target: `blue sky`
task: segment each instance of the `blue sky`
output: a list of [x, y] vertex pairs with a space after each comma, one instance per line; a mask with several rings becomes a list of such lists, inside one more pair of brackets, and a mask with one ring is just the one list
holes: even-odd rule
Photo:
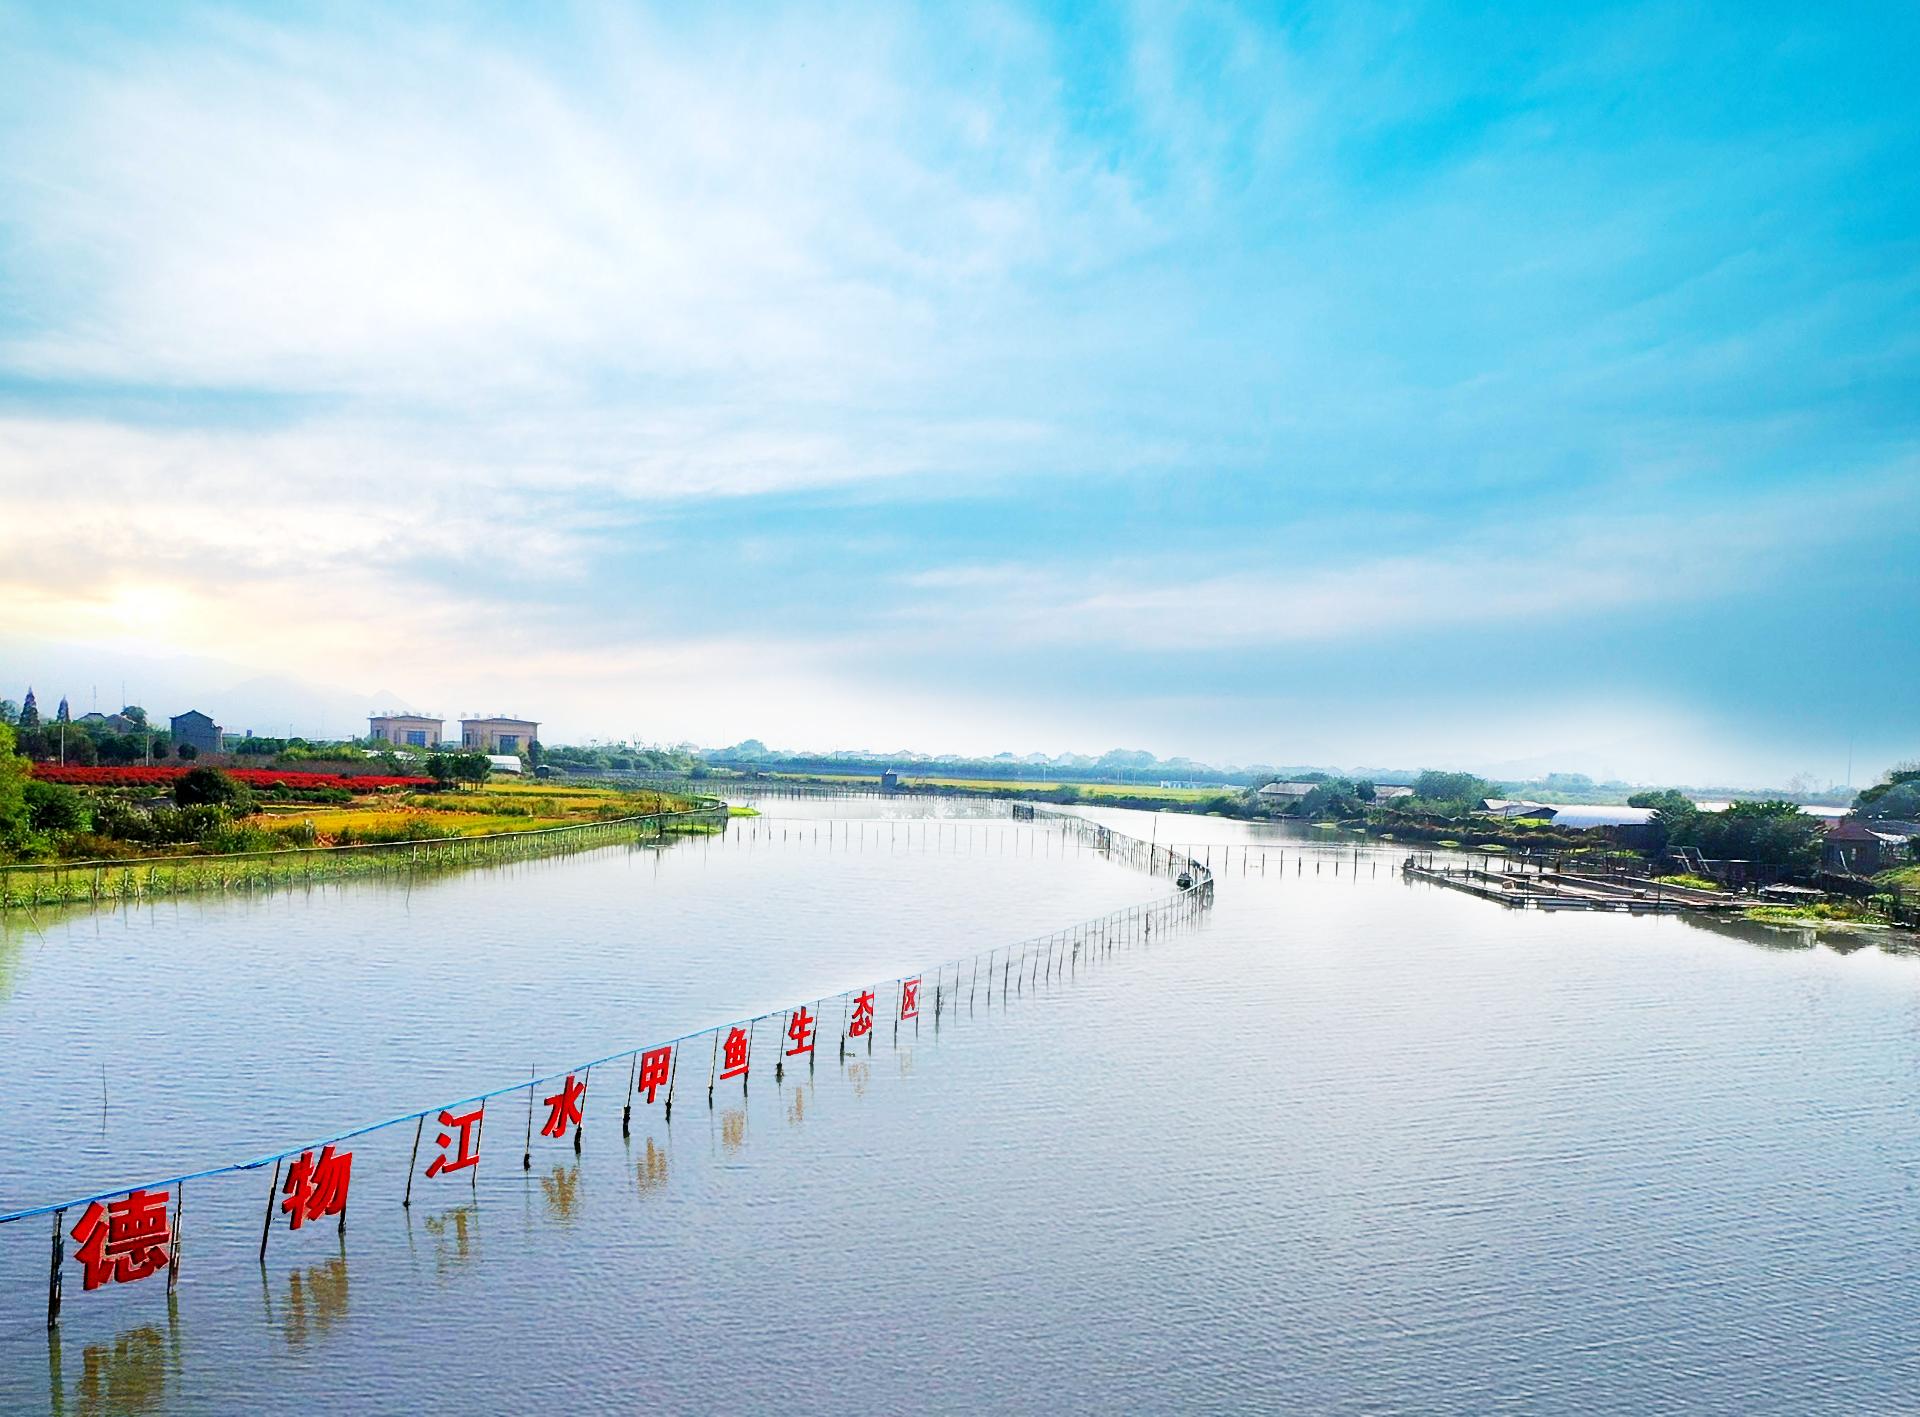
[[981, 752], [1141, 747], [1222, 762], [1542, 766], [1695, 782], [1842, 778], [1920, 754], [1915, 536], [1920, 529], [1920, 109], [1911, 90], [1915, 11], [1683, 6], [995, 7], [940, 7], [49, 7], [0, 8], [0, 677], [162, 680], [168, 659], [231, 678], [272, 674], [452, 712], [511, 707], [549, 723], [549, 735]]

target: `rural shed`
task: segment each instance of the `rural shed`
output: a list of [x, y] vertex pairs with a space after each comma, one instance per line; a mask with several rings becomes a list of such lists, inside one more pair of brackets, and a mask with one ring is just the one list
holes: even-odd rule
[[1872, 875], [1885, 868], [1885, 859], [1890, 853], [1889, 848], [1897, 838], [1882, 835], [1857, 819], [1846, 819], [1832, 824], [1825, 833], [1822, 855], [1822, 866], [1830, 871], [1859, 875]]

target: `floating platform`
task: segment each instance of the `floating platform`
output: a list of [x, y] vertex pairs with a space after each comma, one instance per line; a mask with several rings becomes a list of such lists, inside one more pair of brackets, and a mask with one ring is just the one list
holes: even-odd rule
[[1562, 872], [1491, 871], [1464, 865], [1456, 868], [1423, 866], [1410, 856], [1403, 866], [1403, 875], [1474, 895], [1514, 909], [1617, 911], [1634, 914], [1658, 914], [1704, 911], [1716, 912], [1739, 909], [1741, 902], [1721, 894], [1627, 878], [1583, 876]]

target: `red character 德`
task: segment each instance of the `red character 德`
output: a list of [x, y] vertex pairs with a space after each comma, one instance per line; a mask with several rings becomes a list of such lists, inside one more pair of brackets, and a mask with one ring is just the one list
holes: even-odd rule
[[[424, 1173], [430, 1178], [442, 1173], [477, 1166], [479, 1158], [477, 1134], [484, 1115], [484, 1103], [472, 1113], [457, 1117], [444, 1110], [439, 1115], [440, 1126], [459, 1129], [458, 1153], [452, 1160], [444, 1155], [436, 1157]], [[436, 1139], [437, 1145], [443, 1149], [449, 1145], [451, 1138], [447, 1132], [441, 1132]]]
[[343, 1213], [348, 1197], [352, 1152], [336, 1155], [332, 1145], [326, 1145], [316, 1163], [311, 1151], [304, 1152], [289, 1170], [283, 1193], [288, 1197], [281, 1202], [281, 1211], [290, 1215], [289, 1229], [298, 1230], [306, 1221]]
[[75, 1253], [84, 1270], [84, 1288], [89, 1291], [109, 1282], [127, 1283], [144, 1278], [169, 1264], [168, 1249], [171, 1237], [166, 1210], [171, 1193], [137, 1190], [104, 1206], [95, 1200], [71, 1233], [80, 1246]]
[[853, 1016], [848, 1032], [849, 1036], [857, 1038], [869, 1032], [873, 1028], [875, 995], [870, 991], [860, 993], [856, 998]]
[[671, 1076], [672, 1049], [671, 1045], [642, 1053], [638, 1086], [646, 1095], [645, 1100], [650, 1104], [654, 1101], [657, 1089], [668, 1084]]
[[903, 983], [899, 1018], [903, 1020], [916, 1018], [918, 1013], [917, 993], [921, 982], [918, 978]]
[[792, 1017], [787, 1032], [795, 1046], [787, 1050], [787, 1056], [794, 1056], [805, 1053], [809, 1054], [813, 1052], [813, 1043], [812, 1036], [815, 1030], [815, 1021], [803, 1005]]
[[549, 1118], [541, 1129], [541, 1135], [559, 1138], [564, 1137], [568, 1126], [580, 1124], [582, 1119], [581, 1100], [587, 1087], [584, 1082], [576, 1084], [574, 1076], [569, 1073], [560, 1092], [542, 1100], [551, 1109]]
[[748, 1073], [749, 1044], [747, 1034], [738, 1027], [733, 1026], [723, 1044], [725, 1070], [720, 1073], [721, 1080]]

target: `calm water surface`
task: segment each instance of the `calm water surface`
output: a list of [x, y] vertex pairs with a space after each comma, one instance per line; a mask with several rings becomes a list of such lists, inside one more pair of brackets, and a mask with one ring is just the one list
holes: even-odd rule
[[[1920, 961], [1650, 918], [1517, 913], [1398, 878], [1395, 854], [1200, 819], [1089, 812], [1138, 836], [1201, 843], [1221, 869], [1217, 908], [1204, 924], [1098, 960], [1052, 985], [859, 1055], [674, 1110], [637, 1108], [631, 1140], [619, 1136], [625, 1076], [592, 1084], [582, 1149], [537, 1139], [532, 1172], [519, 1169], [524, 1112], [494, 1120], [477, 1185], [435, 1183], [399, 1207], [412, 1125], [357, 1140], [348, 1229], [273, 1230], [264, 1269], [256, 1259], [266, 1174], [188, 1183], [181, 1287], [170, 1305], [161, 1279], [84, 1294], [72, 1273], [58, 1341], [43, 1332], [47, 1224], [0, 1228], [0, 1410], [191, 1412], [462, 1408], [477, 1411], [1253, 1410], [1283, 1412], [1894, 1412], [1920, 1409], [1914, 1348]], [[722, 840], [592, 855], [417, 884], [202, 902], [9, 926], [0, 950], [0, 1208], [278, 1147], [601, 1054], [868, 984], [1156, 896], [1163, 887], [1026, 827], [936, 807], [778, 803]]]

